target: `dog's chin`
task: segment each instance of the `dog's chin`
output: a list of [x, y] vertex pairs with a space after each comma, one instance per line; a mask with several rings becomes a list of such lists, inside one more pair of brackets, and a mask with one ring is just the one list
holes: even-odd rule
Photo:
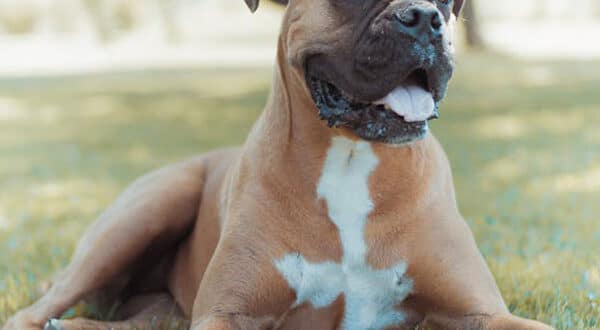
[[438, 118], [438, 101], [433, 99], [428, 89], [427, 74], [422, 70], [416, 70], [408, 76], [405, 83], [390, 92], [382, 99], [370, 102], [357, 100], [328, 80], [321, 75], [312, 73], [309, 67], [306, 71], [306, 83], [317, 109], [320, 119], [326, 121], [329, 127], [346, 128], [364, 140], [399, 146], [413, 143], [423, 139], [429, 131], [429, 120]]

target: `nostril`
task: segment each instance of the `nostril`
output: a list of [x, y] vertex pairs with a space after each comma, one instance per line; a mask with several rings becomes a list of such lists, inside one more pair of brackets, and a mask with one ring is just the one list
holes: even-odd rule
[[421, 15], [420, 11], [414, 9], [414, 8], [405, 11], [401, 13], [396, 13], [395, 15], [398, 21], [403, 25], [407, 27], [415, 27], [419, 25], [421, 20]]
[[439, 31], [442, 26], [442, 21], [440, 15], [436, 12], [433, 16], [431, 21], [431, 25], [433, 29], [437, 31], [438, 29]]

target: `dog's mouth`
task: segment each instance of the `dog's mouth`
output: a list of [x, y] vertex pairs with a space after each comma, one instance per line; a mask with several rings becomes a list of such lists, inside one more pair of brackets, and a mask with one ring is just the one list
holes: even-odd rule
[[307, 84], [313, 99], [318, 109], [320, 118], [326, 121], [330, 127], [344, 127], [352, 130], [362, 138], [367, 140], [392, 144], [407, 144], [423, 139], [429, 130], [428, 120], [438, 118], [438, 103], [430, 86], [430, 79], [426, 70], [416, 69], [410, 73], [402, 83], [390, 91], [382, 98], [371, 102], [358, 100], [342, 90], [321, 75], [313, 73], [308, 67], [306, 75]]

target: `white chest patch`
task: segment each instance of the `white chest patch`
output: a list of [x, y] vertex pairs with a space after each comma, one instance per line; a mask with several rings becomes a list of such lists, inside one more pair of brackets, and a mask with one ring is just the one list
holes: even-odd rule
[[345, 306], [342, 330], [377, 330], [400, 324], [404, 319], [404, 314], [394, 308], [407, 297], [412, 288], [412, 281], [405, 277], [406, 263], [401, 263], [388, 269], [375, 270], [366, 263], [367, 248], [364, 236], [364, 230], [373, 205], [369, 192], [368, 182], [379, 161], [368, 142], [355, 142], [345, 138], [335, 137], [329, 150], [317, 190], [318, 198], [326, 201], [330, 219], [338, 228], [343, 250], [342, 263], [327, 262], [321, 263], [310, 263], [300, 253], [290, 254], [274, 262], [277, 268], [285, 278], [291, 288], [295, 290], [297, 298], [295, 306], [310, 302], [316, 309], [330, 306], [340, 295], [344, 295]]

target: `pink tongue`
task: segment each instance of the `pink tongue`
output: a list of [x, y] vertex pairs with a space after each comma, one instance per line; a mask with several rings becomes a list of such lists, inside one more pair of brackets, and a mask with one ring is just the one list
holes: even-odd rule
[[375, 103], [380, 104], [386, 104], [389, 108], [408, 122], [415, 122], [428, 120], [430, 118], [434, 115], [435, 103], [432, 94], [419, 86], [413, 85], [406, 86], [399, 86], [382, 99]]

